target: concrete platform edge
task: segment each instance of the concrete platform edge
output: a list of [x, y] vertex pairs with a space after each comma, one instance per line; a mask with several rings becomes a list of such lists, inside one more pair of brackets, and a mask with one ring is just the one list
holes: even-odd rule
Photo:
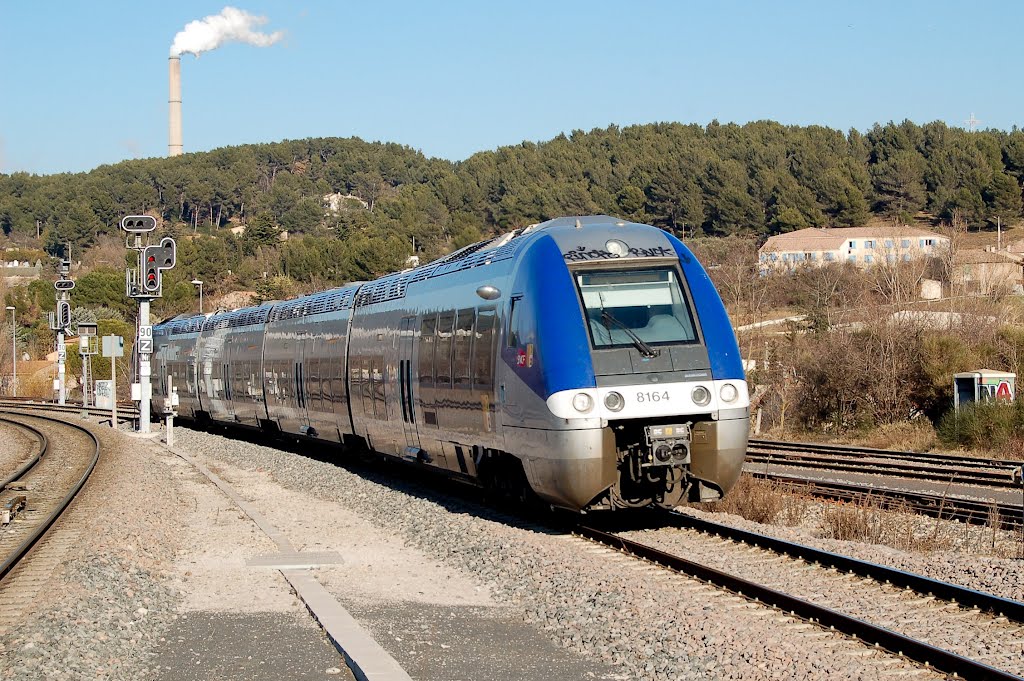
[[[313, 617], [321, 627], [337, 650], [341, 652], [354, 675], [361, 681], [412, 681], [411, 677], [400, 666], [315, 578], [307, 569], [281, 569], [280, 571]], [[282, 553], [295, 553], [294, 548], [285, 536], [265, 519], [232, 488], [218, 476], [188, 454], [160, 442], [161, 446], [196, 468], [227, 496], [269, 537], [275, 542]]]
[[334, 645], [344, 656], [354, 675], [361, 681], [413, 681], [401, 666], [372, 637], [326, 590], [310, 573], [300, 570], [280, 570]]

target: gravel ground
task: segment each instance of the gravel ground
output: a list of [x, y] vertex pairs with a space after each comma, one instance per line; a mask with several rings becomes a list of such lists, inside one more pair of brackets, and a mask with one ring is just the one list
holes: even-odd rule
[[[162, 632], [176, 619], [175, 607], [179, 594], [170, 569], [180, 538], [180, 526], [168, 511], [175, 507], [174, 482], [165, 468], [154, 464], [154, 456], [138, 455], [145, 450], [138, 445], [108, 432], [100, 434], [106, 452], [79, 500], [56, 524], [54, 538], [36, 547], [44, 554], [55, 553], [53, 570], [37, 578], [46, 580], [31, 604], [36, 615], [23, 618], [21, 625], [0, 635], [0, 679], [81, 678], [142, 679], [151, 673], [149, 650], [158, 642]], [[134, 480], [134, 487], [125, 487], [124, 480]]]
[[[423, 489], [412, 483], [387, 481], [388, 466], [349, 470], [282, 451], [181, 428], [176, 431], [176, 446], [198, 456], [246, 496], [269, 495], [285, 501], [263, 511], [304, 551], [338, 550], [345, 557], [344, 574], [331, 567], [317, 569], [330, 589], [371, 610], [382, 591], [392, 590], [395, 602], [416, 603], [419, 609], [484, 608], [514, 613], [561, 648], [610, 665], [629, 679], [771, 678], [872, 679], [903, 671], [924, 679], [939, 677], [886, 655], [685, 578], [674, 576], [580, 540], [527, 525], [448, 494], [432, 481]], [[182, 461], [149, 445], [99, 428], [108, 454], [88, 485], [86, 495], [60, 523], [63, 543], [55, 541], [53, 566], [33, 604], [38, 614], [16, 629], [0, 633], [0, 679], [66, 678], [97, 679], [178, 678], [166, 652], [202, 613], [227, 611], [280, 622], [301, 608], [273, 572], [245, 569], [245, 559], [274, 551], [271, 545], [231, 503], [211, 490], [202, 477]], [[968, 559], [957, 555], [921, 556], [873, 546], [817, 539], [818, 545], [937, 577], [1020, 597], [1021, 576], [1014, 561]], [[775, 528], [785, 538], [813, 541], [791, 528]], [[479, 678], [494, 678], [482, 661]]]
[[0, 421], [0, 443], [4, 443], [0, 450], [0, 480], [4, 479], [13, 474], [32, 456], [37, 453], [39, 445], [37, 440], [24, 430], [16, 426]]
[[276, 571], [246, 568], [246, 558], [277, 550], [252, 522], [190, 465], [150, 441], [129, 438], [104, 427], [94, 427], [104, 449], [99, 465], [78, 499], [34, 552], [24, 569], [30, 580], [19, 579], [7, 589], [26, 611], [9, 630], [0, 626], [0, 679], [223, 679], [352, 678], [343, 662]]
[[430, 487], [425, 490], [411, 483], [386, 481], [387, 466], [352, 473], [345, 469], [270, 448], [181, 429], [175, 443], [184, 450], [221, 464], [230, 478], [234, 467], [266, 476], [286, 488], [345, 507], [376, 528], [446, 566], [455, 575], [485, 589], [494, 601], [519, 612], [523, 620], [536, 624], [561, 646], [615, 665], [626, 677], [639, 679], [772, 678], [857, 679], [882, 678], [899, 671], [939, 678], [897, 659], [716, 590], [687, 578], [673, 575], [580, 540], [522, 524]]

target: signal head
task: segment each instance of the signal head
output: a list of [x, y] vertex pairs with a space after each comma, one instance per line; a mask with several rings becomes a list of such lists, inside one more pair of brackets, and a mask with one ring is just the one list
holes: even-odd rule
[[131, 233], [145, 233], [153, 231], [157, 225], [155, 217], [146, 215], [140, 216], [127, 216], [122, 219], [121, 226], [124, 231]]

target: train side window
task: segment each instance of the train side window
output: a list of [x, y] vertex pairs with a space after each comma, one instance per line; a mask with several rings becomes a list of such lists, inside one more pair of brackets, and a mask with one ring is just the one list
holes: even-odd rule
[[493, 342], [496, 314], [494, 308], [482, 308], [478, 310], [475, 334], [473, 362], [473, 375], [474, 389], [487, 392], [493, 389]]
[[346, 398], [344, 397], [347, 389], [345, 382], [344, 368], [344, 364], [338, 357], [338, 360], [331, 363], [334, 368], [334, 379], [332, 385], [332, 401], [337, 404], [344, 404]]
[[428, 386], [433, 384], [434, 379], [433, 374], [436, 316], [430, 315], [422, 318], [418, 352], [419, 384]]
[[471, 356], [473, 332], [475, 317], [475, 308], [458, 310], [455, 327], [453, 371], [453, 384], [457, 387], [469, 388], [471, 381]]
[[319, 379], [318, 364], [311, 351], [312, 343], [307, 341], [306, 351], [303, 364], [303, 375], [305, 402], [304, 406], [313, 410], [317, 408], [319, 385]]
[[361, 392], [361, 370], [359, 367], [357, 358], [350, 358], [351, 365], [350, 370], [351, 375], [349, 382], [349, 397], [350, 401], [357, 399]]
[[437, 386], [444, 387], [450, 387], [451, 383], [453, 329], [455, 316], [454, 312], [446, 312], [439, 315], [437, 330], [437, 339], [435, 351], [435, 381]]
[[370, 417], [374, 412], [374, 395], [373, 372], [373, 365], [369, 357], [364, 357], [360, 362], [362, 369], [362, 388], [358, 391], [362, 393], [362, 413]]
[[508, 332], [506, 335], [507, 347], [519, 347], [518, 319], [518, 314], [521, 301], [521, 296], [519, 297], [513, 297], [510, 302], [508, 328]]

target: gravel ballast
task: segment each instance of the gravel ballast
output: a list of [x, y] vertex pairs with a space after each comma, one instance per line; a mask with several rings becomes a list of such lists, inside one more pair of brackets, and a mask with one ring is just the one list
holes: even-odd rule
[[488, 591], [496, 602], [516, 610], [523, 620], [541, 628], [559, 646], [613, 665], [625, 678], [879, 678], [900, 669], [927, 677], [931, 674], [897, 658], [870, 649], [832, 633], [818, 630], [771, 609], [763, 608], [684, 577], [675, 576], [578, 539], [521, 523], [469, 502], [406, 481], [392, 482], [386, 477], [390, 466], [359, 470], [359, 476], [340, 467], [271, 448], [191, 431], [178, 431], [176, 445], [214, 465], [222, 465], [230, 478], [233, 466], [267, 476], [296, 493], [296, 509], [305, 495], [339, 504], [357, 513], [361, 518], [443, 564], [460, 579], [467, 579]]

